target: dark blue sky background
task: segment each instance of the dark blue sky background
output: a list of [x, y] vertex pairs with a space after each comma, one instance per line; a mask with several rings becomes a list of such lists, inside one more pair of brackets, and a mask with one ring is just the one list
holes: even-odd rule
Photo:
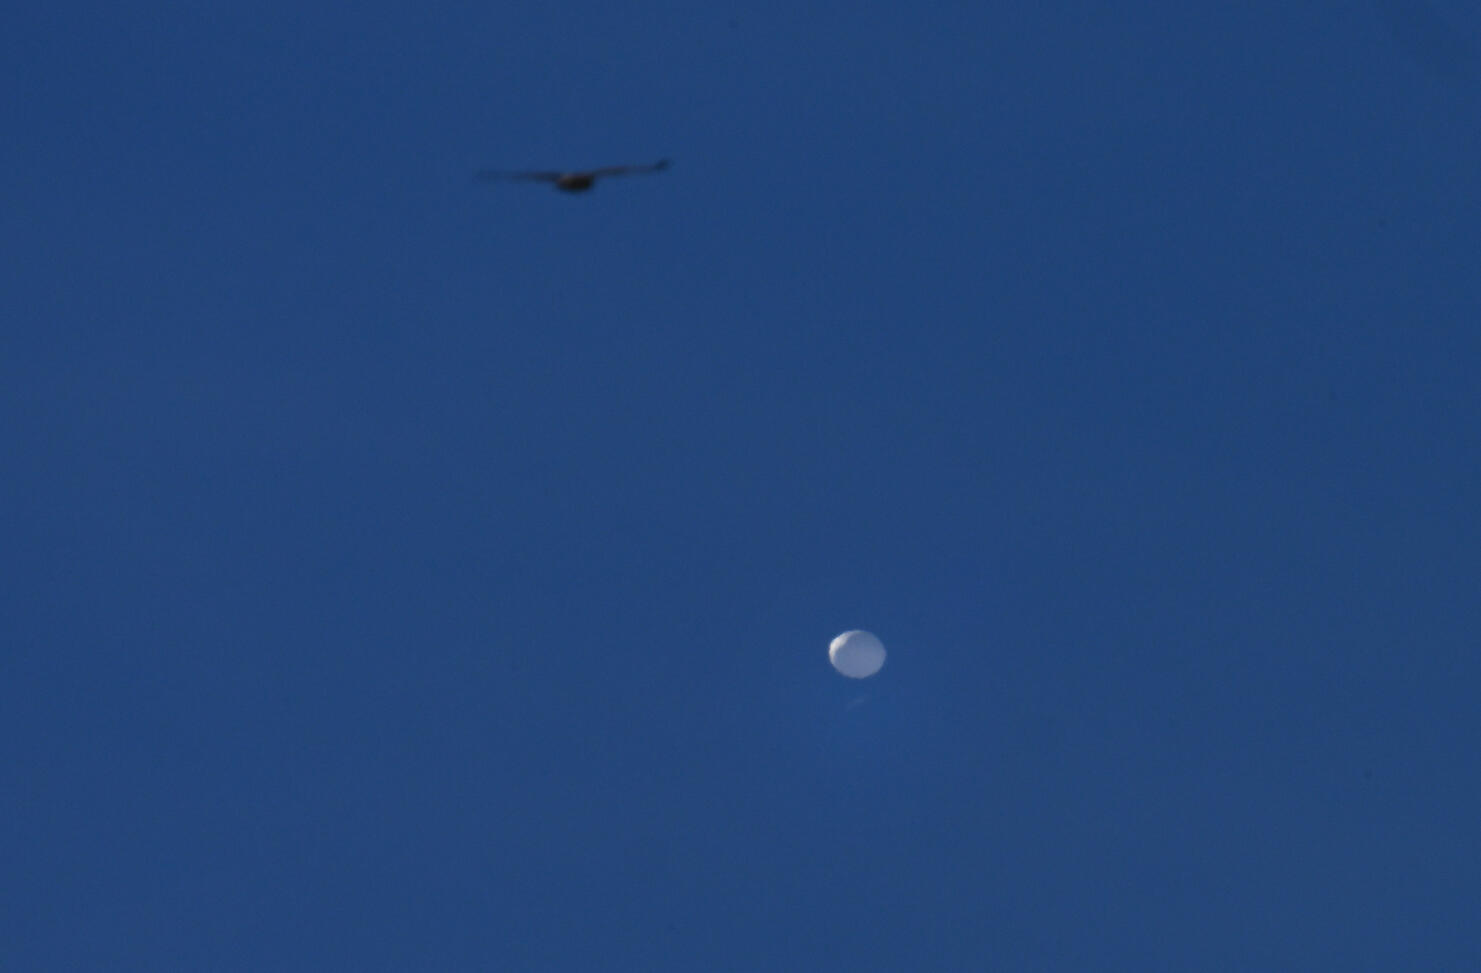
[[[1481, 18], [1452, 0], [1071, 5], [954, 3], [314, 4], [269, 2], [231, 10], [193, 3], [29, 5], [1, 17], [0, 414], [0, 821], [0, 966], [10, 971], [566, 970], [570, 971], [1481, 969], [1481, 596]], [[535, 185], [475, 185], [475, 168], [595, 165], [667, 157], [674, 169], [568, 197]], [[851, 683], [827, 668], [828, 639], [855, 626], [877, 631], [892, 653], [879, 677]]]

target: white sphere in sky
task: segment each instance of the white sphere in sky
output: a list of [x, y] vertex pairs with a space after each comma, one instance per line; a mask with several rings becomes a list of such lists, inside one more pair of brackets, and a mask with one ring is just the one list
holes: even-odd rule
[[878, 672], [884, 664], [886, 652], [880, 640], [869, 631], [853, 630], [842, 633], [832, 640], [829, 649], [830, 662], [841, 674], [853, 678], [866, 678]]

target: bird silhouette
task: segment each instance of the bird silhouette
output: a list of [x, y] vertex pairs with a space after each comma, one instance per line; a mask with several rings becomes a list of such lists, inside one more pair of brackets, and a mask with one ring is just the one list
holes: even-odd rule
[[648, 165], [620, 165], [584, 170], [562, 171], [522, 171], [480, 170], [474, 176], [481, 181], [530, 181], [551, 183], [558, 190], [570, 193], [578, 193], [590, 190], [599, 178], [631, 174], [660, 172], [668, 168], [671, 163], [667, 158]]

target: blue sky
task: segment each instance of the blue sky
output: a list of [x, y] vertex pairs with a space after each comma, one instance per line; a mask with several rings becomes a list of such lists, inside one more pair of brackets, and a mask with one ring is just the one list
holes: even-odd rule
[[[1044, 9], [1002, 4], [500, 5], [62, 5], [4, 13], [6, 215], [0, 221], [0, 633], [1, 913], [5, 970], [1035, 970], [1460, 969], [1480, 966], [1481, 642], [1481, 327], [1481, 18], [1451, 0]], [[539, 185], [476, 185], [477, 168], [577, 167], [666, 158], [674, 168], [569, 197]], [[851, 627], [875, 630], [892, 652], [877, 678], [853, 683], [827, 668], [827, 641]]]

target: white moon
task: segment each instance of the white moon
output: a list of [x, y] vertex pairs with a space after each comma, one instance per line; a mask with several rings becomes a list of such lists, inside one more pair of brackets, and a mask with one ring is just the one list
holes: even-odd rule
[[859, 679], [870, 677], [879, 671], [885, 662], [886, 652], [880, 640], [869, 631], [853, 630], [842, 633], [832, 640], [829, 649], [829, 660], [837, 671], [846, 676]]

